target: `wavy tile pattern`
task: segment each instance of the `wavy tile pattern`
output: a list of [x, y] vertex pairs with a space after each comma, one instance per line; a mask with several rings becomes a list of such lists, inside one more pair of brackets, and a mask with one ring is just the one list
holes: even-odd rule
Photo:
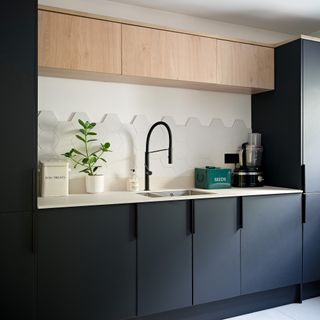
[[[247, 128], [242, 120], [236, 120], [231, 127], [226, 127], [220, 119], [212, 119], [210, 126], [203, 126], [197, 118], [189, 118], [185, 125], [177, 125], [172, 117], [166, 116], [160, 120], [166, 121], [172, 130], [173, 138], [173, 165], [167, 164], [167, 152], [152, 154], [150, 158], [151, 168], [153, 174], [150, 178], [152, 189], [167, 188], [184, 188], [193, 187], [193, 178], [194, 168], [209, 165], [224, 166], [224, 153], [236, 152], [243, 142], [247, 141], [247, 136], [251, 129]], [[107, 154], [107, 164], [100, 169], [105, 173], [106, 185], [106, 190], [125, 190], [127, 178], [131, 168], [136, 168], [137, 174], [140, 180], [140, 186], [143, 190], [145, 140], [148, 131], [152, 124], [144, 115], [136, 115], [129, 124], [121, 122], [116, 114], [108, 114], [103, 117], [102, 123], [97, 123], [96, 130], [100, 142], [111, 142], [112, 152]], [[40, 111], [38, 119], [38, 150], [39, 160], [64, 159], [62, 154], [73, 147], [81, 149], [81, 142], [74, 137], [79, 128], [78, 119], [91, 120], [85, 113], [74, 113], [68, 121], [59, 121], [52, 111]], [[159, 127], [154, 130], [151, 140], [150, 150], [166, 148], [168, 143], [167, 133], [164, 128]], [[85, 191], [83, 174], [79, 174], [76, 170], [72, 169], [70, 176], [70, 193], [81, 193]]]

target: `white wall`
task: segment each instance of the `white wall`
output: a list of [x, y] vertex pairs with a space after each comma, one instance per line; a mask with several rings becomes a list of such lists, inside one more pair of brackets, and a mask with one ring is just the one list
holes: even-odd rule
[[[106, 175], [106, 190], [124, 190], [126, 179], [130, 168], [135, 167], [142, 186], [143, 182], [143, 158], [146, 134], [152, 123], [165, 117], [173, 131], [174, 141], [174, 165], [168, 168], [166, 164], [166, 155], [162, 153], [161, 158], [156, 159], [152, 158], [152, 168], [154, 172], [152, 179], [152, 188], [184, 188], [193, 186], [193, 168], [207, 165], [224, 166], [223, 155], [227, 152], [236, 152], [239, 146], [245, 141], [251, 126], [251, 112], [250, 95], [233, 94], [205, 91], [114, 83], [43, 77], [39, 77], [39, 92], [38, 97], [40, 110], [53, 111], [59, 122], [58, 123], [50, 117], [39, 120], [39, 160], [55, 159], [72, 147], [78, 142], [74, 138], [74, 127], [70, 127], [68, 120], [72, 119], [75, 127], [79, 118], [85, 119], [88, 115], [89, 120], [103, 123], [99, 125], [100, 131], [99, 138], [111, 142], [114, 153], [107, 155], [108, 165], [104, 171]], [[84, 180], [74, 169], [71, 175], [70, 193], [84, 193]], [[166, 143], [167, 137], [153, 138], [153, 149], [162, 148], [161, 144]], [[105, 119], [107, 114], [116, 114], [119, 120], [109, 121], [107, 126]], [[140, 128], [135, 130], [137, 122]], [[180, 131], [180, 137], [175, 133]], [[86, 114], [78, 114], [74, 115], [75, 112]]]
[[315, 32], [314, 32], [310, 34], [310, 35], [318, 37], [320, 37], [320, 30]]
[[[170, 125], [172, 133], [173, 159], [172, 164], [168, 164], [168, 157], [167, 152], [154, 153], [150, 154], [150, 169], [155, 173], [151, 176], [152, 188], [189, 188], [194, 186], [193, 180], [195, 167], [214, 166], [224, 166], [224, 154], [237, 152], [242, 143], [247, 141], [248, 134], [251, 130], [245, 126], [244, 122], [240, 120], [235, 121], [232, 126], [225, 126], [220, 119], [211, 119], [210, 125], [202, 125], [197, 118], [191, 117], [182, 125], [177, 124], [172, 117], [165, 117], [161, 119]], [[89, 152], [99, 149], [99, 143], [110, 142], [112, 152], [106, 154], [107, 164], [102, 163], [99, 173], [105, 173], [106, 190], [124, 190], [130, 169], [135, 168], [142, 187], [144, 174], [144, 157], [146, 138], [149, 129], [152, 123], [143, 115], [136, 115], [130, 124], [122, 122], [116, 114], [108, 114], [94, 129], [98, 135], [99, 141], [90, 143]], [[83, 143], [74, 137], [79, 129], [78, 119], [90, 120], [89, 114], [82, 112], [76, 113], [67, 121], [59, 121], [53, 111], [41, 111], [39, 118], [39, 124], [38, 155], [40, 160], [52, 160], [64, 158], [60, 156], [72, 148], [85, 152]], [[153, 132], [150, 142], [150, 150], [164, 149], [168, 147], [168, 134], [163, 128], [158, 127]], [[79, 174], [77, 170], [73, 170], [70, 175], [71, 179], [70, 188], [71, 193], [84, 193], [84, 183], [83, 174]]]
[[231, 126], [236, 119], [241, 119], [245, 122], [246, 126], [250, 128], [251, 124], [251, 95], [237, 94], [164, 87], [136, 85], [131, 84], [115, 83], [70, 79], [43, 77], [39, 77], [38, 82], [39, 88], [38, 98], [39, 110], [49, 110], [54, 111], [59, 120], [67, 120], [73, 112], [86, 112], [92, 121], [100, 122], [106, 113], [116, 113], [123, 123], [130, 123], [134, 116], [138, 114], [142, 114], [146, 116], [151, 123], [159, 120], [164, 116], [172, 116], [177, 124], [184, 124], [189, 117], [197, 117], [203, 125], [208, 125], [213, 118], [217, 118], [222, 119], [225, 125]]

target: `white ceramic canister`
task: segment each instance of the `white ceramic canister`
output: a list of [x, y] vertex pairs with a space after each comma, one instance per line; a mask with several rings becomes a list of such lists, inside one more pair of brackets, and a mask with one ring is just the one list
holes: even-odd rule
[[64, 161], [53, 161], [41, 161], [41, 197], [56, 196], [67, 196], [69, 193], [69, 166], [68, 162]]

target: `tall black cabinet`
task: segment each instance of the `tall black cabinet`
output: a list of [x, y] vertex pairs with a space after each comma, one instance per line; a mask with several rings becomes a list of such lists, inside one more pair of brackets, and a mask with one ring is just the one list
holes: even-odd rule
[[275, 68], [276, 90], [266, 93], [257, 94], [252, 96], [252, 127], [255, 132], [261, 132], [263, 136], [264, 156], [264, 162], [263, 167], [267, 184], [285, 187], [304, 189], [303, 221], [304, 219], [303, 248], [304, 282], [320, 281], [320, 259], [316, 258], [320, 250], [319, 234], [320, 226], [320, 172], [319, 168], [320, 158], [320, 72], [320, 42], [300, 39], [276, 48], [275, 53]]
[[37, 46], [36, 29], [37, 1], [31, 0], [20, 1], [14, 0], [4, 2], [0, 15], [0, 32], [1, 36], [0, 67], [1, 80], [0, 91], [0, 101], [2, 113], [1, 122], [1, 128], [2, 136], [0, 140], [0, 148], [1, 152], [0, 161], [2, 176], [2, 182], [0, 186], [1, 201], [0, 212], [25, 211], [31, 211], [34, 206], [34, 180], [37, 152], [36, 134], [37, 122], [37, 70], [36, 56]]
[[0, 12], [0, 34], [1, 38], [0, 53], [0, 70], [1, 80], [0, 91], [1, 117], [0, 124], [2, 136], [0, 140], [0, 148], [1, 152], [0, 161], [2, 180], [0, 187], [1, 200], [0, 205], [0, 295], [1, 301], [0, 318], [11, 320], [19, 319], [32, 320], [34, 315], [34, 270], [33, 235], [33, 210], [36, 199], [34, 179], [37, 153], [36, 133], [37, 123], [37, 53], [37, 19], [37, 1], [31, 0], [12, 0], [3, 2]]
[[319, 122], [320, 116], [320, 42], [300, 39], [279, 47], [275, 49], [275, 68], [276, 90], [269, 92], [252, 95], [252, 127], [253, 131], [262, 133], [264, 150], [263, 167], [265, 175], [266, 184], [287, 187], [302, 189], [307, 193], [314, 192], [320, 192], [320, 172], [318, 168], [320, 161], [320, 150], [319, 146], [320, 130]]
[[320, 137], [320, 128], [319, 124], [320, 114], [320, 43], [311, 41], [302, 41], [302, 63], [303, 67], [302, 72], [302, 78], [303, 84], [302, 96], [303, 110], [302, 108], [303, 120], [302, 137], [303, 153], [302, 158], [305, 165], [305, 193], [320, 193], [320, 173], [319, 169], [320, 157], [319, 141]]

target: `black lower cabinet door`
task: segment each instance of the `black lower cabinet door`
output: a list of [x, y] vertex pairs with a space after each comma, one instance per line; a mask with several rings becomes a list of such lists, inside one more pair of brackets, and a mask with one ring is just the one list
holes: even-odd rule
[[173, 201], [171, 202], [164, 202], [141, 204], [138, 205], [138, 315], [145, 315], [193, 305], [192, 304], [192, 236], [190, 230], [190, 216], [189, 203], [186, 201]]
[[320, 281], [320, 193], [318, 194], [306, 194], [306, 216], [305, 223], [303, 227], [303, 281], [304, 283], [316, 281]]
[[0, 318], [7, 320], [21, 320], [19, 319], [29, 320], [33, 319], [34, 295], [34, 256], [32, 248], [32, 238], [33, 226], [31, 213], [2, 213], [0, 216], [0, 254], [1, 258], [0, 269]]
[[197, 304], [220, 300], [240, 295], [240, 235], [238, 215], [238, 202], [237, 198], [225, 198], [221, 199], [214, 199], [198, 200], [194, 201], [194, 219], [195, 223], [193, 240], [194, 278], [194, 303]]
[[243, 228], [241, 234], [241, 290], [242, 294], [257, 292], [301, 283], [302, 267], [302, 232], [301, 209], [301, 194], [294, 194], [292, 195], [260, 196], [243, 198]]
[[130, 318], [136, 316], [136, 241], [134, 237], [134, 207], [129, 205], [117, 205], [113, 206], [43, 210], [38, 214], [38, 320], [86, 320], [90, 319], [99, 320], [113, 320]]

